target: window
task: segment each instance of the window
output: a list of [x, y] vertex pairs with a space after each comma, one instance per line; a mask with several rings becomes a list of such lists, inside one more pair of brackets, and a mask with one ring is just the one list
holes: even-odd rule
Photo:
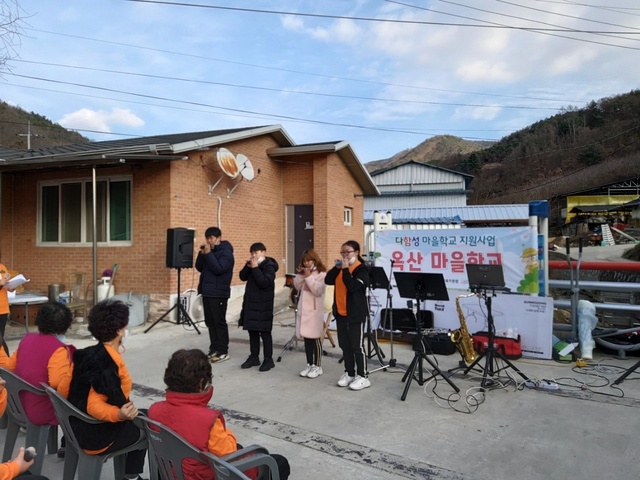
[[347, 226], [351, 226], [352, 224], [352, 209], [348, 207], [344, 207], [344, 225]]
[[[93, 194], [91, 181], [82, 179], [56, 182], [41, 182], [39, 190], [39, 215], [38, 222], [39, 228], [38, 237], [40, 245], [81, 244], [93, 243]], [[96, 183], [96, 234], [98, 242], [113, 245], [123, 244], [128, 246], [132, 240], [131, 197], [131, 178], [114, 177], [99, 179]]]

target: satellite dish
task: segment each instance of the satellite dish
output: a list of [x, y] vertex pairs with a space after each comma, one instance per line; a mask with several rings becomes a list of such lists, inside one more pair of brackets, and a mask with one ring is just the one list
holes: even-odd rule
[[240, 184], [243, 178], [248, 181], [252, 181], [255, 177], [255, 171], [250, 161], [246, 156], [242, 154], [238, 154], [235, 158], [236, 164], [237, 169], [238, 167], [238, 172], [241, 176], [240, 181], [235, 184], [231, 189], [227, 189], [227, 198], [230, 198], [231, 195]]
[[255, 177], [255, 172], [253, 167], [250, 161], [247, 159], [241, 171], [240, 172], [243, 178], [247, 180], [248, 181], [252, 181]]
[[236, 157], [236, 162], [239, 169], [241, 171], [244, 167], [248, 159], [244, 154], [239, 153]]
[[223, 172], [228, 176], [233, 179], [237, 177], [240, 171], [237, 161], [234, 155], [228, 150], [224, 148], [219, 148], [217, 152], [217, 160], [220, 167]]
[[249, 181], [253, 180], [255, 176], [255, 173], [252, 165], [249, 159], [243, 154], [238, 154], [236, 157], [236, 161], [239, 169], [239, 173], [241, 174], [243, 178]]

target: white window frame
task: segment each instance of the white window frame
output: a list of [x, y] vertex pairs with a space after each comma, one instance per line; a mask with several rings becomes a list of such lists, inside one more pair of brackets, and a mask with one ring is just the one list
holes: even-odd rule
[[[42, 241], [43, 187], [56, 186], [60, 188], [65, 184], [78, 183], [82, 184], [82, 190], [81, 197], [86, 199], [86, 190], [87, 184], [91, 185], [92, 177], [78, 177], [76, 178], [68, 178], [53, 180], [39, 181], [37, 188], [38, 199], [37, 200], [36, 245], [40, 247], [89, 247], [93, 245], [93, 241], [87, 241], [86, 232], [87, 228], [86, 221], [88, 205], [83, 201], [81, 208], [81, 242]], [[134, 217], [133, 194], [133, 175], [115, 175], [111, 176], [97, 177], [96, 182], [106, 181], [109, 182], [128, 181], [130, 190], [130, 223], [131, 239], [122, 241], [110, 241], [110, 213], [107, 209], [106, 228], [106, 241], [100, 241], [96, 243], [101, 246], [132, 246], [134, 234], [133, 230]], [[107, 188], [107, 197], [106, 204], [108, 210], [109, 204], [109, 189]], [[59, 239], [62, 226], [59, 218], [58, 235]]]
[[345, 226], [352, 226], [353, 216], [353, 209], [350, 207], [344, 207], [343, 215], [344, 225]]

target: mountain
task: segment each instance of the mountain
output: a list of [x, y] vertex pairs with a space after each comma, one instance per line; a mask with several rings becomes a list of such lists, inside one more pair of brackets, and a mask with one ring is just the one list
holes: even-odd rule
[[[638, 177], [640, 161], [640, 89], [592, 101], [583, 108], [568, 107], [561, 109], [559, 113], [513, 133], [496, 142], [473, 142], [449, 135], [441, 135], [430, 138], [411, 149], [404, 150], [387, 159], [369, 162], [364, 165], [370, 173], [404, 163], [410, 160], [435, 165], [475, 176], [469, 187], [473, 190], [468, 199], [468, 204], [526, 203], [532, 200], [549, 199], [580, 190]], [[32, 149], [45, 147], [90, 142], [87, 138], [68, 130], [33, 112], [28, 112], [0, 101], [0, 147], [11, 149], [28, 149], [28, 139], [26, 135], [30, 124]]]
[[[0, 100], [0, 147], [8, 149], [28, 149], [29, 145], [33, 149], [89, 142], [90, 140], [75, 132], [70, 131], [40, 115], [33, 112], [27, 112], [21, 108], [12, 106]], [[31, 134], [30, 140], [28, 136], [29, 130]]]
[[414, 160], [473, 175], [468, 204], [526, 203], [532, 200], [549, 199], [573, 192], [638, 177], [640, 161], [640, 89], [628, 93], [616, 95], [592, 101], [583, 108], [569, 107], [561, 109], [559, 113], [513, 133], [496, 142], [471, 142], [448, 135], [434, 136], [412, 149], [403, 150], [389, 159], [368, 162], [365, 166], [370, 173]]
[[411, 160], [420, 163], [427, 163], [438, 165], [442, 161], [454, 155], [461, 155], [468, 154], [489, 147], [494, 142], [474, 142], [465, 140], [459, 137], [448, 135], [438, 135], [428, 139], [413, 148], [404, 150], [387, 159], [366, 162], [365, 166], [370, 173], [380, 170], [403, 164]]

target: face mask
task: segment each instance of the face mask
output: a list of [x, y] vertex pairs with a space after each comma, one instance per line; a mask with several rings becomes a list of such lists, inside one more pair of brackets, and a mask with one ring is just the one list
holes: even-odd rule
[[262, 256], [258, 258], [258, 264], [262, 263], [265, 259], [265, 258], [266, 257]]
[[66, 340], [66, 335], [64, 334], [56, 334], [55, 336], [59, 341], [64, 343]]
[[353, 257], [349, 259], [349, 265], [352, 265], [356, 262], [357, 258], [358, 257]]
[[215, 243], [214, 245], [217, 246], [219, 246], [221, 243], [222, 242], [218, 239]]

